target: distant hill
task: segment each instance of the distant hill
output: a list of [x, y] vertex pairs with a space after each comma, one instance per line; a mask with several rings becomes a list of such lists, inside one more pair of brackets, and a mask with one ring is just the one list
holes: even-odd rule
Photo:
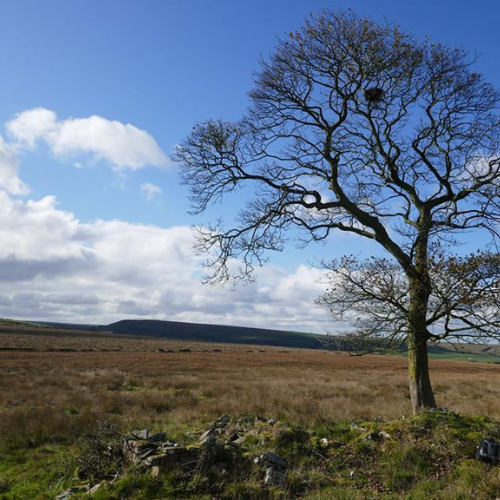
[[[26, 328], [41, 335], [50, 335], [59, 332], [79, 336], [102, 334], [130, 337], [139, 337], [184, 341], [193, 341], [270, 346], [289, 348], [327, 349], [340, 351], [347, 350], [341, 337], [333, 337], [330, 346], [320, 342], [324, 336], [305, 333], [244, 327], [152, 320], [123, 320], [106, 326], [38, 321], [20, 321], [0, 318], [0, 332], [5, 331], [9, 333], [26, 333]], [[500, 344], [463, 344], [454, 346], [448, 343], [429, 344], [429, 357], [436, 359], [444, 359], [458, 361], [466, 361], [500, 363]], [[406, 351], [403, 343], [400, 352], [405, 355]]]
[[99, 327], [100, 330], [122, 335], [140, 336], [180, 340], [201, 341], [221, 343], [253, 344], [260, 345], [318, 349], [322, 347], [316, 336], [312, 334], [233, 326], [214, 325], [153, 320], [122, 320], [107, 326]]
[[0, 319], [0, 322], [16, 324], [23, 324], [33, 326], [58, 328], [66, 330], [86, 330], [90, 331], [95, 330], [101, 330], [103, 327], [92, 324], [64, 323], [60, 322], [40, 321], [25, 321], [23, 322], [15, 320], [10, 320]]

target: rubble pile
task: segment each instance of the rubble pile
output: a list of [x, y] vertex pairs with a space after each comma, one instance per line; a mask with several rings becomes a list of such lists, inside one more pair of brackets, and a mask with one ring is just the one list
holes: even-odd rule
[[[202, 475], [222, 478], [231, 470], [241, 470], [251, 467], [258, 467], [264, 486], [275, 488], [285, 488], [288, 463], [283, 457], [271, 451], [255, 456], [247, 455], [245, 445], [247, 440], [257, 441], [263, 445], [270, 436], [282, 428], [273, 420], [257, 419], [241, 419], [233, 420], [227, 415], [223, 415], [202, 432], [189, 432], [182, 441], [186, 442], [182, 444], [168, 438], [165, 432], [151, 433], [148, 429], [134, 430], [124, 437], [123, 448], [123, 471], [117, 471], [116, 478], [125, 470], [136, 470], [140, 472], [148, 472], [154, 477], [165, 471], [179, 468], [188, 476]], [[75, 494], [86, 491], [90, 497], [104, 482], [98, 484], [97, 488], [90, 486], [70, 489], [58, 496], [55, 500], [68, 500]]]

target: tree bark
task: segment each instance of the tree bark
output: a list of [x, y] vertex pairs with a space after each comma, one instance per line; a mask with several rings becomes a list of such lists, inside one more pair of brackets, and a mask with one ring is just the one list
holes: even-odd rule
[[427, 344], [425, 339], [416, 339], [413, 333], [408, 336], [409, 351], [408, 352], [409, 384], [411, 400], [414, 414], [424, 410], [437, 407], [429, 375]]
[[408, 352], [409, 384], [411, 400], [414, 413], [436, 407], [435, 399], [430, 379], [429, 372], [427, 343], [428, 335], [426, 322], [428, 298], [430, 293], [425, 285], [418, 281], [410, 280], [410, 299], [408, 325], [408, 334], [407, 338], [408, 346]]

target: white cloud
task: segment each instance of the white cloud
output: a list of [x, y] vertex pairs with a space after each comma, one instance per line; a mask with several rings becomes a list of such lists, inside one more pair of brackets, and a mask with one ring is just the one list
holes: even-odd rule
[[[19, 164], [18, 149], [35, 149], [40, 142], [46, 143], [56, 157], [73, 156], [72, 163], [79, 168], [82, 164], [81, 152], [108, 161], [116, 169], [137, 169], [147, 165], [166, 166], [167, 158], [151, 136], [133, 126], [95, 116], [82, 119], [59, 120], [54, 112], [42, 107], [21, 113], [6, 126], [14, 143], [6, 143], [0, 136], [0, 239], [3, 243], [0, 247], [0, 317], [33, 318], [44, 320], [104, 324], [128, 317], [137, 317], [323, 332], [330, 325], [326, 312], [314, 306], [313, 301], [323, 290], [317, 270], [303, 265], [290, 274], [281, 268], [268, 266], [258, 271], [258, 283], [232, 290], [228, 287], [209, 287], [201, 284], [200, 256], [195, 255], [192, 249], [193, 239], [191, 228], [183, 226], [167, 228], [129, 223], [117, 220], [82, 223], [73, 213], [59, 209], [54, 195], [34, 200], [18, 199], [11, 195], [28, 194], [28, 189], [18, 176]], [[139, 189], [148, 200], [162, 193], [160, 186], [145, 182]]]
[[19, 113], [15, 118], [7, 123], [6, 128], [11, 137], [17, 142], [19, 147], [33, 149], [40, 140], [48, 144], [53, 154], [57, 157], [75, 156], [87, 154], [98, 160], [106, 160], [116, 170], [127, 169], [136, 170], [147, 166], [164, 167], [169, 163], [167, 157], [150, 134], [130, 124], [124, 124], [118, 121], [111, 121], [96, 115], [85, 118], [71, 118], [64, 120], [59, 120], [53, 111], [43, 108], [36, 108]]
[[9, 134], [16, 140], [21, 143], [23, 147], [33, 149], [37, 141], [41, 139], [48, 141], [51, 136], [57, 135], [58, 126], [56, 113], [44, 108], [37, 108], [17, 114], [15, 118], [6, 124], [6, 128]]
[[159, 195], [163, 192], [162, 191], [160, 187], [151, 183], [143, 183], [140, 187], [142, 193], [144, 197], [148, 200], [152, 200], [155, 196]]
[[0, 192], [0, 239], [3, 243], [0, 247], [0, 259], [13, 257], [22, 261], [36, 260], [41, 261], [80, 257], [85, 247], [81, 245], [83, 227], [75, 217], [69, 212], [62, 211], [56, 208], [56, 197], [48, 196], [36, 201], [32, 200], [24, 201], [11, 199], [5, 192]]
[[17, 154], [14, 148], [6, 143], [0, 135], [0, 188], [14, 195], [23, 195], [29, 192], [29, 187], [18, 178], [19, 162]]
[[58, 209], [55, 197], [25, 201], [12, 198], [0, 191], [0, 240], [6, 243], [0, 246], [0, 317], [34, 318], [46, 320], [104, 324], [128, 317], [138, 317], [297, 330], [324, 332], [329, 325], [326, 312], [314, 306], [313, 301], [323, 290], [323, 285], [318, 284], [319, 271], [302, 265], [292, 274], [281, 268], [268, 266], [259, 271], [259, 282], [233, 291], [228, 287], [208, 287], [200, 283], [200, 257], [193, 253], [191, 228], [183, 226], [164, 228], [148, 225], [138, 225], [116, 220], [82, 223], [72, 213]]

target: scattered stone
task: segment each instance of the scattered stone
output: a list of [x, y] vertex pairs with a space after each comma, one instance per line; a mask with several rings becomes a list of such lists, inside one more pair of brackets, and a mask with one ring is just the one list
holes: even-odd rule
[[379, 434], [375, 432], [371, 432], [367, 434], [364, 439], [368, 441], [372, 440], [375, 441], [380, 437], [380, 434]]
[[243, 444], [246, 440], [247, 439], [246, 436], [241, 436], [236, 439], [237, 440], [232, 441], [235, 445], [239, 445]]
[[359, 425], [355, 423], [357, 422], [351, 421], [350, 425], [350, 429], [353, 430], [358, 430], [362, 432], [365, 432], [367, 429], [364, 427], [359, 426]]
[[329, 442], [327, 438], [324, 438], [320, 439], [319, 443], [322, 448], [327, 448], [329, 446]]
[[190, 464], [196, 463], [199, 452], [198, 450], [191, 451], [179, 445], [166, 439], [166, 434], [162, 432], [153, 434], [146, 430], [133, 431], [130, 438], [125, 439], [124, 448], [124, 453], [128, 462], [140, 468], [151, 469], [152, 474], [159, 474], [162, 469], [169, 467], [173, 465], [184, 467]]
[[239, 433], [238, 432], [234, 432], [236, 433], [230, 435], [229, 440], [230, 442], [234, 442], [238, 440], [240, 437]]
[[150, 442], [146, 440], [125, 440], [124, 453], [128, 460], [134, 464], [138, 464], [144, 460], [149, 456], [156, 453], [157, 447], [155, 444]]
[[158, 433], [151, 435], [147, 438], [146, 439], [151, 442], [161, 442], [165, 441], [166, 437], [166, 434], [163, 432], [159, 432], [161, 433]]
[[272, 452], [268, 452], [263, 454], [259, 457], [259, 463], [263, 463], [265, 466], [281, 469], [286, 469], [288, 464], [287, 460], [282, 457], [276, 453]]
[[201, 435], [198, 441], [199, 446], [200, 445], [204, 445], [208, 446], [212, 445], [216, 443], [216, 434], [214, 429], [213, 428], [209, 428], [208, 430]]
[[264, 484], [269, 487], [276, 488], [282, 488], [285, 482], [286, 476], [285, 472], [271, 467], [266, 469], [266, 472], [264, 480]]
[[379, 432], [379, 437], [383, 438], [383, 439], [387, 440], [391, 439], [391, 437], [387, 432], [383, 431]]
[[67, 500], [71, 498], [73, 496], [78, 493], [86, 492], [86, 489], [81, 487], [75, 487], [69, 489], [61, 494], [55, 497], [55, 500]]
[[186, 469], [196, 465], [200, 453], [200, 449], [193, 449], [189, 450], [184, 447], [172, 447], [165, 450], [161, 453], [147, 457], [141, 464], [141, 466], [147, 469], [157, 467], [161, 470], [165, 470], [174, 465]]
[[[230, 422], [230, 417], [227, 415], [223, 415], [214, 422], [211, 425], [200, 437], [198, 441], [198, 445], [208, 446], [212, 446], [216, 444], [218, 438], [224, 435], [227, 439], [226, 441], [229, 443], [236, 432], [236, 427], [232, 427], [232, 428], [228, 430], [228, 426]], [[235, 439], [239, 438], [236, 435]]]
[[230, 421], [230, 417], [227, 415], [222, 415], [215, 423], [214, 421], [213, 427], [218, 428], [222, 428], [227, 426]]
[[493, 439], [483, 438], [476, 448], [475, 456], [476, 460], [496, 465], [500, 464], [500, 443], [499, 443]]
[[144, 430], [135, 430], [130, 433], [133, 438], [140, 440], [147, 440], [149, 436], [149, 431], [146, 429], [142, 429]]
[[[153, 478], [174, 467], [180, 467], [186, 474], [199, 473], [203, 471], [209, 471], [221, 478], [228, 474], [228, 463], [219, 459], [220, 451], [227, 450], [221, 456], [227, 457], [250, 437], [257, 437], [262, 435], [262, 445], [266, 442], [267, 431], [277, 423], [274, 419], [257, 418], [253, 420], [247, 420], [243, 419], [232, 421], [229, 415], [222, 415], [209, 426], [200, 436], [195, 445], [183, 446], [168, 440], [166, 434], [162, 432], [153, 434], [147, 429], [134, 430], [124, 441], [124, 453], [126, 462], [136, 467], [140, 470], [147, 470]], [[288, 464], [286, 459], [273, 452], [268, 452], [261, 455], [254, 460], [262, 466], [265, 485], [274, 488], [282, 488], [285, 483]], [[198, 433], [190, 433], [191, 437]], [[273, 430], [279, 430], [276, 425]], [[329, 443], [324, 438], [323, 443]], [[237, 460], [247, 460], [241, 457]]]
[[170, 448], [179, 446], [178, 443], [173, 442], [169, 441], [164, 441], [166, 442], [162, 442], [160, 446], [163, 449]]

